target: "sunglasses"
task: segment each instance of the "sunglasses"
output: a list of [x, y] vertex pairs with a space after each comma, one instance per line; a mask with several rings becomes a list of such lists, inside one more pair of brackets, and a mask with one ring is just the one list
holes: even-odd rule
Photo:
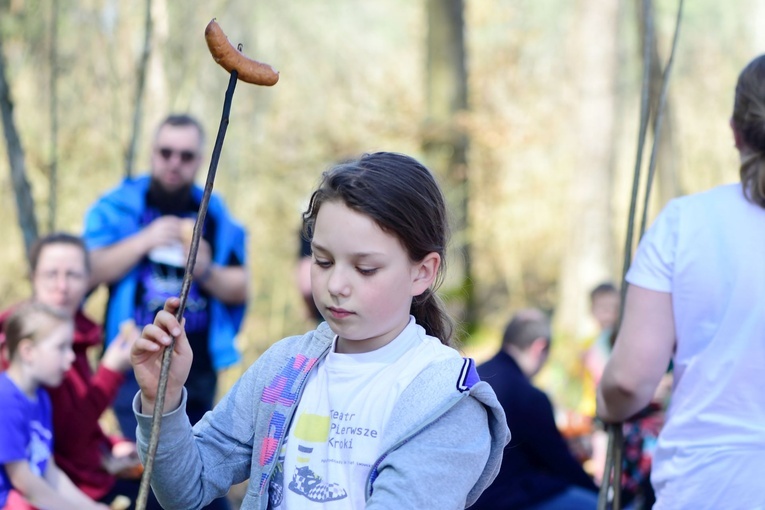
[[158, 149], [158, 153], [164, 160], [168, 161], [172, 158], [174, 154], [178, 154], [182, 163], [188, 163], [192, 161], [197, 158], [197, 153], [193, 151], [187, 150], [176, 150], [171, 148], [163, 147]]

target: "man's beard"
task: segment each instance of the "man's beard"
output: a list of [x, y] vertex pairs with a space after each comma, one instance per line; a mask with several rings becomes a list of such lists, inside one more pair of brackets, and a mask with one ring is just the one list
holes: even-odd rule
[[189, 184], [177, 190], [171, 192], [164, 189], [160, 183], [153, 178], [150, 183], [149, 192], [148, 192], [150, 201], [161, 211], [165, 213], [183, 212], [187, 210], [191, 207], [192, 196], [191, 195], [192, 184]]

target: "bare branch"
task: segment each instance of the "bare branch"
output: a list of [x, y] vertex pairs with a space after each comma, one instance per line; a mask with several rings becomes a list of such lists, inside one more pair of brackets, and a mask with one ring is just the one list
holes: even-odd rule
[[24, 151], [13, 118], [13, 110], [14, 106], [10, 96], [10, 89], [6, 76], [6, 64], [3, 52], [2, 38], [0, 35], [0, 114], [2, 120], [10, 166], [11, 175], [16, 201], [19, 223], [23, 236], [27, 259], [32, 245], [38, 236], [38, 231], [33, 199], [30, 186], [26, 176]]

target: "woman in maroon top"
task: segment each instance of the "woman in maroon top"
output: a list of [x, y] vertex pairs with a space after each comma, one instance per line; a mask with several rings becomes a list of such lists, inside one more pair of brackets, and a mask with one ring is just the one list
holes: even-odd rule
[[[73, 345], [75, 360], [60, 386], [47, 389], [53, 404], [54, 453], [56, 463], [82, 491], [93, 499], [109, 502], [113, 497], [118, 474], [140, 465], [135, 454], [134, 444], [106, 436], [98, 421], [101, 415], [112, 402], [124, 378], [123, 373], [130, 366], [129, 357], [130, 347], [138, 333], [115, 340], [105, 352], [94, 374], [87, 356], [87, 350], [102, 343], [102, 328], [86, 317], [79, 308], [89, 287], [89, 264], [87, 252], [80, 238], [65, 233], [55, 233], [40, 239], [31, 250], [30, 257], [31, 280], [34, 299], [72, 315], [75, 321], [75, 333]], [[0, 330], [14, 307], [0, 314]]]

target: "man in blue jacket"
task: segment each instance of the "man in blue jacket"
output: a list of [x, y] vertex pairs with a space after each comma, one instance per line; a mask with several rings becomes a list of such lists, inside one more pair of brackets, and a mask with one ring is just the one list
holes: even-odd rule
[[531, 385], [530, 379], [542, 368], [549, 354], [551, 333], [549, 321], [541, 310], [529, 309], [517, 312], [505, 329], [502, 347], [495, 357], [478, 367], [479, 376], [493, 388], [505, 412], [512, 435], [510, 444], [506, 447], [499, 474], [471, 509], [484, 510], [556, 510], [595, 510], [597, 503], [597, 489], [590, 478], [571, 454], [565, 441], [556, 427], [552, 405], [545, 393]]
[[[105, 326], [107, 344], [116, 336], [122, 324], [132, 319], [139, 328], [149, 324], [168, 296], [179, 296], [193, 225], [203, 192], [194, 182], [201, 164], [204, 139], [203, 129], [197, 120], [187, 115], [171, 115], [160, 124], [154, 136], [149, 175], [126, 179], [117, 187], [99, 198], [86, 215], [84, 237], [92, 256], [92, 285], [105, 284], [109, 289]], [[240, 358], [234, 342], [244, 316], [248, 279], [245, 255], [245, 231], [230, 215], [221, 199], [213, 195], [210, 202], [194, 270], [194, 282], [191, 287], [184, 315], [194, 357], [188, 384], [188, 415], [193, 425], [212, 407], [217, 385], [217, 372], [238, 362]], [[124, 435], [135, 440], [136, 421], [130, 403], [139, 388], [130, 372], [113, 405]]]

